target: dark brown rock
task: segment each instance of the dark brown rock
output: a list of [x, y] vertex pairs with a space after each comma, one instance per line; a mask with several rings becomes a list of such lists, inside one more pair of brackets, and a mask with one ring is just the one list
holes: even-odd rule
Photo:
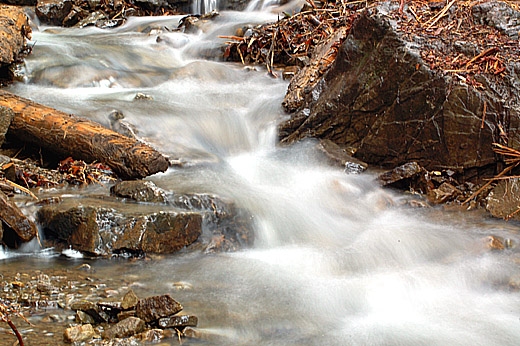
[[38, 0], [36, 7], [36, 13], [38, 17], [42, 22], [47, 23], [53, 25], [63, 25], [64, 20], [69, 14], [72, 9], [73, 5], [73, 0]]
[[[437, 45], [435, 50], [442, 50], [452, 44], [440, 40], [414, 41], [395, 29], [388, 16], [376, 9], [365, 10], [354, 23], [339, 51], [335, 62], [330, 71], [316, 85], [305, 90], [304, 100], [289, 120], [282, 123], [279, 128], [279, 136], [282, 143], [290, 143], [309, 137], [328, 139], [342, 147], [352, 147], [356, 149], [354, 156], [372, 165], [391, 168], [413, 160], [428, 170], [451, 169], [460, 173], [470, 168], [481, 169], [495, 164], [495, 156], [491, 144], [501, 138], [501, 128], [508, 137], [510, 146], [515, 147], [520, 141], [520, 109], [518, 99], [520, 88], [518, 81], [519, 67], [512, 62], [507, 68], [507, 74], [498, 80], [492, 76], [482, 74], [475, 77], [482, 89], [469, 85], [458, 78], [438, 70], [432, 70], [422, 59], [418, 48], [428, 49], [428, 44]], [[483, 121], [483, 110], [487, 113]]]
[[382, 186], [386, 186], [391, 185], [404, 180], [410, 179], [420, 174], [425, 173], [425, 170], [416, 162], [410, 162], [405, 164], [404, 164], [393, 169], [380, 174], [378, 177], [378, 179]]
[[169, 295], [163, 295], [159, 296], [154, 296], [139, 300], [136, 307], [136, 315], [147, 323], [158, 320], [160, 318], [170, 316], [182, 311], [183, 308], [181, 304], [175, 300]]
[[325, 156], [329, 164], [342, 168], [346, 173], [353, 174], [357, 174], [361, 173], [367, 169], [368, 165], [360, 160], [353, 157], [348, 153], [346, 149], [340, 147], [333, 142], [327, 139], [321, 139], [317, 145], [318, 150], [322, 152]]
[[145, 323], [142, 319], [135, 317], [129, 317], [108, 328], [108, 329], [103, 332], [102, 337], [104, 339], [124, 338], [129, 337], [144, 331], [145, 327]]
[[164, 328], [178, 328], [191, 326], [189, 327], [196, 327], [198, 323], [198, 319], [196, 316], [188, 315], [179, 315], [177, 316], [170, 316], [158, 319], [158, 323], [159, 327]]
[[462, 195], [462, 193], [458, 188], [447, 182], [443, 182], [438, 188], [428, 191], [428, 199], [431, 203], [438, 204], [444, 203], [449, 201], [453, 201], [458, 196]]
[[121, 321], [129, 317], [131, 317], [135, 316], [136, 312], [135, 310], [127, 310], [120, 312], [117, 316], [117, 320], [120, 321]]
[[224, 199], [214, 195], [204, 194], [174, 194], [168, 197], [169, 203], [178, 208], [201, 212], [203, 216], [203, 222], [205, 233], [204, 238], [209, 238], [210, 242], [206, 247], [206, 252], [235, 251], [241, 248], [253, 246], [254, 242], [254, 228], [252, 216], [245, 210], [238, 208], [234, 202]]
[[135, 336], [138, 339], [147, 342], [156, 342], [163, 339], [173, 337], [174, 335], [172, 331], [160, 329], [151, 329], [146, 331], [145, 331]]
[[97, 304], [89, 301], [77, 301], [71, 304], [70, 308], [75, 311], [81, 311], [86, 314], [87, 314], [93, 319], [95, 323], [102, 323], [107, 322], [111, 319], [104, 313], [103, 313]]
[[90, 206], [68, 206], [60, 204], [45, 206], [38, 211], [37, 216], [48, 241], [53, 241], [70, 246], [74, 249], [94, 255], [106, 256], [121, 253], [139, 254], [148, 253], [172, 253], [194, 242], [201, 235], [202, 219], [200, 214], [192, 212], [177, 212], [173, 211], [153, 212], [138, 215], [132, 214], [124, 214], [114, 209]]
[[132, 199], [139, 202], [149, 202], [162, 203], [166, 202], [165, 192], [154, 184], [153, 182], [144, 180], [133, 180], [131, 181], [123, 181], [119, 182], [114, 185], [110, 188], [111, 193], [119, 197], [128, 198]]

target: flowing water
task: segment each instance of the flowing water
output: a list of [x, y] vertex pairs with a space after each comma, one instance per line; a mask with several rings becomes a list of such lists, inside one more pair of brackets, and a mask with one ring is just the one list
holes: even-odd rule
[[[517, 248], [494, 252], [486, 249], [485, 238], [491, 234], [509, 239], [519, 245], [518, 224], [498, 222], [478, 214], [400, 207], [403, 197], [378, 188], [370, 174], [350, 175], [323, 164], [311, 141], [288, 148], [276, 147], [276, 124], [284, 118], [280, 105], [288, 82], [270, 77], [262, 67], [252, 69], [215, 59], [224, 40], [216, 36], [233, 34], [242, 25], [276, 20], [277, 15], [267, 10], [254, 12], [225, 12], [203, 26], [203, 31], [189, 35], [175, 30], [181, 17], [132, 18], [123, 26], [112, 30], [39, 27], [33, 34], [34, 49], [26, 64], [26, 81], [9, 87], [12, 92], [53, 107], [108, 124], [108, 115], [114, 108], [124, 113], [126, 121], [136, 126], [141, 138], [184, 165], [149, 178], [162, 188], [178, 192], [208, 192], [231, 198], [254, 215], [257, 239], [254, 249], [213, 255], [183, 253], [149, 261], [103, 260], [89, 261], [98, 275], [133, 288], [139, 296], [170, 293], [199, 319], [199, 328], [215, 336], [207, 340], [186, 340], [184, 344], [225, 345], [517, 345], [520, 339], [520, 293], [510, 288], [511, 281], [520, 281]], [[87, 260], [57, 257], [36, 251], [31, 247], [24, 252], [2, 252], [2, 267], [18, 270], [76, 267]], [[61, 344], [59, 332], [39, 333], [43, 344]], [[184, 281], [190, 289], [174, 290], [174, 282]], [[138, 92], [150, 96], [153, 100], [133, 100]], [[37, 327], [20, 328], [27, 334]]]

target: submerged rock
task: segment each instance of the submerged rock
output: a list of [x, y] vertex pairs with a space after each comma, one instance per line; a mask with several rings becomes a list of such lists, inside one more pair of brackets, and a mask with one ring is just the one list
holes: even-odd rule
[[333, 142], [327, 139], [324, 139], [319, 141], [317, 145], [318, 150], [322, 152], [325, 156], [328, 163], [334, 166], [342, 168], [346, 173], [353, 174], [357, 174], [361, 173], [367, 169], [368, 165], [360, 160], [353, 157], [348, 153], [346, 149], [342, 148]]
[[71, 327], [66, 329], [64, 333], [64, 338], [66, 342], [77, 343], [87, 341], [93, 338], [96, 334], [91, 324], [82, 324], [84, 325], [79, 325]]
[[491, 190], [486, 199], [486, 208], [494, 217], [506, 219], [513, 219], [520, 220], [520, 178], [511, 178], [504, 180], [500, 180], [496, 186]]
[[156, 186], [153, 182], [149, 181], [141, 180], [134, 180], [130, 181], [122, 181], [117, 183], [111, 187], [110, 192], [115, 195], [119, 197], [130, 198], [136, 201], [141, 202], [149, 202], [162, 203], [166, 202], [165, 191]]
[[145, 330], [145, 323], [142, 319], [135, 317], [128, 317], [107, 329], [103, 332], [102, 337], [103, 339], [126, 338], [142, 332]]
[[181, 315], [177, 316], [170, 316], [158, 319], [158, 325], [162, 328], [171, 328], [192, 327], [196, 327], [198, 323], [198, 319], [196, 316], [186, 315]]

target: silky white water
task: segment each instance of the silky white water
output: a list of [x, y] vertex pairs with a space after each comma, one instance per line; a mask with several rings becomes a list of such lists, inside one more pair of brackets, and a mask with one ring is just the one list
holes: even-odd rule
[[[184, 166], [148, 178], [168, 191], [212, 193], [230, 198], [253, 215], [256, 228], [256, 244], [253, 249], [214, 255], [194, 253], [169, 256], [157, 261], [142, 261], [129, 266], [117, 261], [103, 265], [98, 271], [112, 277], [120, 276], [135, 281], [136, 292], [142, 296], [169, 293], [175, 281], [189, 282], [191, 289], [171, 293], [192, 313], [199, 317], [199, 328], [213, 335], [209, 340], [186, 340], [184, 344], [225, 345], [517, 345], [520, 339], [520, 293], [510, 288], [510, 282], [520, 281], [517, 247], [496, 253], [486, 248], [486, 236], [493, 235], [511, 239], [514, 245], [519, 243], [518, 224], [495, 221], [472, 214], [405, 208], [400, 201], [404, 198], [379, 188], [370, 174], [347, 175], [340, 169], [326, 166], [310, 141], [287, 148], [277, 147], [276, 126], [285, 116], [280, 107], [288, 82], [270, 77], [262, 67], [250, 68], [218, 60], [224, 40], [217, 35], [229, 35], [243, 25], [276, 20], [278, 14], [272, 9], [261, 12], [225, 12], [204, 25], [202, 32], [190, 34], [174, 31], [181, 17], [132, 18], [122, 27], [110, 30], [93, 28], [75, 29], [41, 27], [33, 33], [34, 52], [26, 59], [25, 82], [16, 83], [9, 88], [12, 92], [64, 111], [87, 117], [108, 125], [108, 115], [114, 108], [124, 113], [126, 121], [137, 128], [142, 139]], [[154, 99], [134, 100], [137, 92]], [[26, 260], [34, 267], [39, 264], [30, 255]], [[0, 259], [14, 255], [4, 251], [0, 253]]]

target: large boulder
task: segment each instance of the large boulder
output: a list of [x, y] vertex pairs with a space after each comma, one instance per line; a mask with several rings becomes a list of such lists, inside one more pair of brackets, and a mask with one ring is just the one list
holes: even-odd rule
[[43, 232], [46, 244], [60, 249], [71, 248], [92, 255], [100, 256], [123, 255], [139, 256], [154, 253], [162, 254], [175, 252], [190, 245], [194, 249], [211, 252], [236, 250], [253, 245], [254, 233], [251, 215], [245, 211], [237, 208], [233, 202], [214, 195], [204, 194], [182, 194], [165, 191], [150, 181], [139, 180], [118, 182], [110, 189], [113, 196], [76, 198], [64, 198], [57, 204], [45, 205], [37, 211], [37, 220]]
[[[441, 52], [457, 54], [465, 61], [470, 61], [490, 48], [478, 46], [478, 42], [462, 41], [458, 42], [448, 41], [434, 35], [421, 35], [400, 30], [402, 22], [395, 21], [398, 2], [394, 8], [387, 4], [363, 12], [353, 24], [339, 51], [334, 65], [316, 85], [306, 89], [297, 107], [291, 107], [294, 87], [290, 86], [284, 105], [292, 117], [279, 125], [279, 135], [281, 143], [290, 143], [310, 136], [330, 140], [344, 148], [353, 148], [354, 156], [372, 165], [391, 168], [413, 161], [428, 170], [450, 169], [460, 173], [481, 172], [486, 168], [492, 171], [496, 160], [492, 147], [493, 142], [507, 142], [508, 146], [518, 147], [520, 139], [519, 125], [520, 63], [505, 62], [505, 69], [496, 73], [478, 73], [473, 75], [446, 71], [430, 61], [425, 61], [425, 52]], [[497, 45], [507, 40], [500, 31], [491, 27], [485, 28], [499, 39]], [[475, 9], [473, 15], [467, 18], [481, 21]], [[413, 20], [411, 13], [407, 11], [409, 20]], [[306, 73], [304, 68], [299, 73]]]
[[114, 209], [92, 205], [67, 206], [66, 204], [43, 206], [38, 212], [38, 219], [47, 241], [53, 241], [62, 247], [67, 247], [93, 255], [102, 256], [125, 253], [136, 255], [140, 255], [148, 253], [173, 253], [196, 241], [202, 232], [201, 226], [202, 218], [199, 213], [170, 211], [131, 213], [122, 213]]

